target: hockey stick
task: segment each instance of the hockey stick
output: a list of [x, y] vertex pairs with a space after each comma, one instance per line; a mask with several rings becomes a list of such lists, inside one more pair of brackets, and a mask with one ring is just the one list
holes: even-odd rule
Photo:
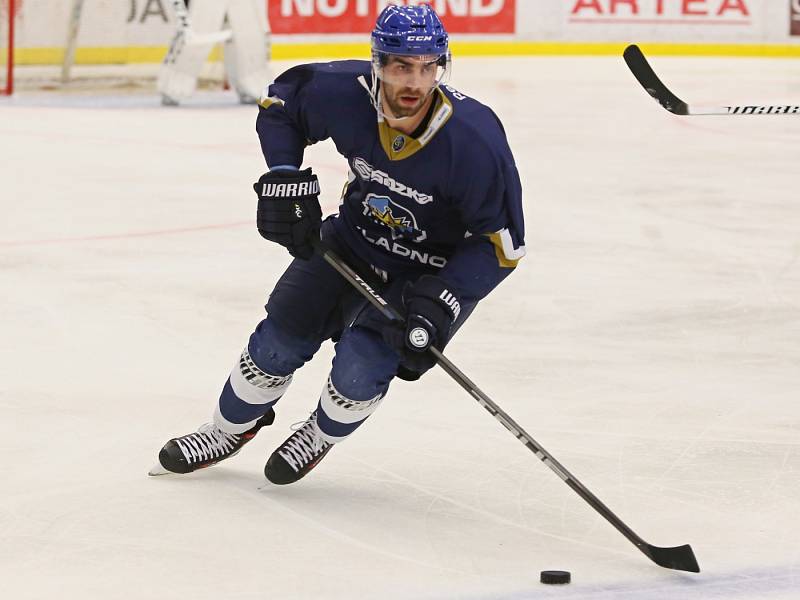
[[74, 64], [77, 45], [77, 40], [83, 8], [84, 0], [73, 0], [67, 34], [64, 57], [62, 62], [61, 81], [63, 83], [69, 82], [71, 69]]
[[800, 105], [742, 105], [720, 106], [691, 106], [676, 96], [657, 76], [639, 47], [635, 45], [628, 45], [623, 54], [624, 60], [635, 77], [644, 88], [660, 105], [673, 114], [684, 116], [703, 115], [800, 115]]
[[[433, 353], [440, 367], [475, 399], [507, 429], [552, 470], [572, 489], [651, 560], [660, 566], [671, 569], [694, 572], [701, 572], [691, 547], [687, 545], [666, 548], [653, 546], [644, 541], [536, 441], [437, 349], [432, 347], [428, 350]], [[321, 256], [391, 322], [404, 323], [402, 315], [390, 305], [368, 284], [321, 241], [314, 240], [314, 245]]]

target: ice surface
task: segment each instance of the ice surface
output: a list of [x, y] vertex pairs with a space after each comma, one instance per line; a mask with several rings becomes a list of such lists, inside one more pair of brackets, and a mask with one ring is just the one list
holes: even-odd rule
[[[267, 455], [314, 406], [332, 357], [328, 346], [301, 372], [278, 408], [278, 420], [230, 462], [187, 477], [146, 477], [162, 443], [207, 421], [219, 391], [289, 256], [257, 236], [251, 185], [263, 169], [251, 107], [238, 106], [233, 95], [204, 93], [183, 108], [162, 108], [155, 96], [22, 95], [0, 102], [0, 452], [0, 578], [5, 599], [411, 598], [784, 599], [800, 598], [800, 117], [676, 117], [659, 108], [636, 83], [620, 58], [456, 59], [453, 85], [493, 106], [505, 124], [525, 185], [528, 255], [515, 274], [484, 302], [448, 351], [448, 356], [641, 536], [656, 546], [692, 544], [703, 571], [699, 576], [668, 571], [651, 564], [441, 371], [415, 384], [396, 382], [382, 408], [309, 477], [291, 488], [269, 487], [261, 473]], [[800, 102], [800, 63], [790, 60], [653, 58], [654, 68], [677, 94], [692, 104]], [[330, 144], [319, 144], [306, 155], [323, 182], [326, 210], [334, 211], [346, 168]], [[574, 583], [563, 589], [538, 584], [541, 569], [570, 569]]]

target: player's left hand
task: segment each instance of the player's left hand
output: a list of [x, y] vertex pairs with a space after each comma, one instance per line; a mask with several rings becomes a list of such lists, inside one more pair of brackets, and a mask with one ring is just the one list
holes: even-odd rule
[[403, 358], [402, 363], [410, 369], [422, 372], [435, 365], [435, 359], [427, 350], [433, 345], [441, 350], [449, 339], [452, 325], [458, 317], [461, 309], [459, 299], [442, 278], [432, 275], [424, 275], [415, 282], [406, 284], [403, 290], [402, 298], [406, 313], [406, 326], [400, 337], [397, 330], [392, 331], [388, 328], [384, 338], [399, 351]]

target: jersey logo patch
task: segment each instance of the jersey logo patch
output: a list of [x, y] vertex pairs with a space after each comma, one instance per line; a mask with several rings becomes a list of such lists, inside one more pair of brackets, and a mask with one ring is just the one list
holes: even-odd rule
[[395, 152], [400, 152], [405, 146], [405, 137], [402, 135], [398, 135], [393, 141], [392, 146], [392, 150]]
[[352, 171], [360, 177], [364, 182], [374, 182], [382, 185], [391, 191], [395, 193], [412, 199], [419, 204], [426, 204], [434, 201], [432, 195], [422, 193], [406, 185], [401, 183], [390, 177], [387, 173], [375, 168], [362, 158], [357, 157], [353, 160]]
[[417, 242], [421, 242], [427, 238], [427, 234], [417, 228], [417, 222], [413, 213], [404, 207], [394, 202], [387, 196], [381, 196], [369, 193], [363, 203], [364, 207], [364, 215], [389, 228], [391, 232], [393, 240], [401, 238]]

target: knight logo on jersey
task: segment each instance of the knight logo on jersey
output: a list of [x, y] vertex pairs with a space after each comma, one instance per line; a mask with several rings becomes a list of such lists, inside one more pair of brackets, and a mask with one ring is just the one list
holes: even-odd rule
[[394, 202], [387, 196], [381, 196], [369, 193], [364, 201], [364, 215], [369, 216], [374, 220], [388, 227], [391, 231], [392, 239], [402, 238], [416, 242], [420, 242], [426, 239], [427, 233], [418, 229], [416, 219], [413, 213], [404, 207]]

